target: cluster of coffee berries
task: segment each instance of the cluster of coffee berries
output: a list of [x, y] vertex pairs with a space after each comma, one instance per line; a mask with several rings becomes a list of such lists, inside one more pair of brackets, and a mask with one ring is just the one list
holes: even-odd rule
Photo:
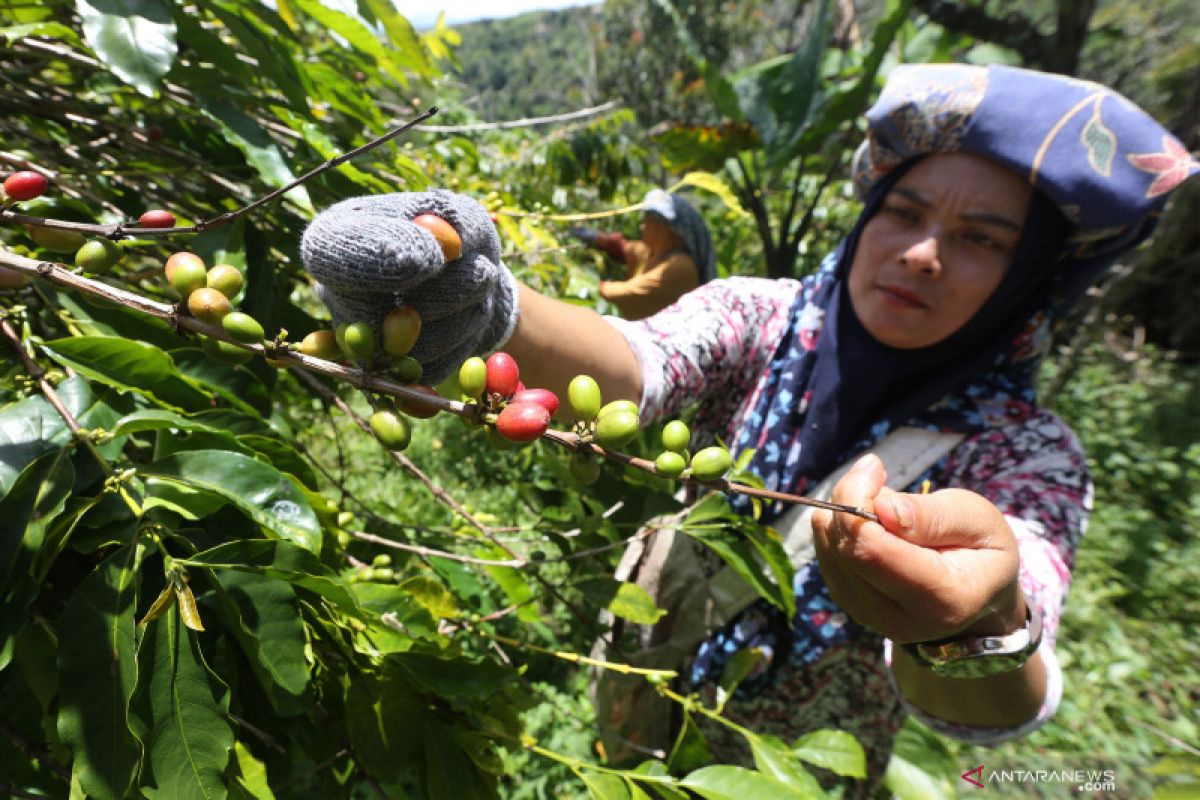
[[[219, 325], [233, 340], [247, 344], [261, 344], [266, 336], [262, 325], [250, 315], [233, 309], [232, 302], [244, 287], [244, 279], [240, 270], [230, 264], [218, 264], [209, 269], [201, 257], [188, 251], [173, 253], [166, 261], [164, 271], [168, 284], [180, 299], [182, 305], [194, 318], [213, 325]], [[252, 352], [222, 340], [204, 338], [201, 348], [212, 357], [227, 363], [239, 364], [252, 358]]]
[[534, 442], [548, 429], [551, 419], [559, 407], [559, 399], [552, 391], [542, 388], [526, 388], [520, 378], [519, 366], [512, 356], [504, 352], [496, 352], [486, 360], [479, 357], [468, 358], [461, 366], [458, 375], [458, 383], [464, 399], [479, 404], [489, 425], [486, 434], [493, 445], [500, 449], [509, 449]]
[[701, 481], [714, 481], [723, 477], [732, 466], [732, 458], [727, 448], [719, 445], [710, 446], [702, 449], [693, 455], [689, 455], [690, 431], [686, 424], [679, 420], [673, 420], [665, 425], [662, 431], [661, 438], [664, 450], [655, 460], [656, 471], [661, 475], [668, 477], [692, 477]]

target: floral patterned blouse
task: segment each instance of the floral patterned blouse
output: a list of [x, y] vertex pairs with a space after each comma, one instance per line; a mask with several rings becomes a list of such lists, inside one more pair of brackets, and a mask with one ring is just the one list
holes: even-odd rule
[[[797, 571], [794, 584], [798, 613], [791, 621], [764, 600], [751, 606], [699, 648], [690, 672], [696, 687], [709, 694], [727, 659], [745, 647], [760, 647], [766, 658], [725, 709], [728, 716], [754, 729], [790, 740], [806, 731], [830, 726], [853, 732], [867, 752], [869, 773], [877, 781], [885, 771], [893, 738], [907, 711], [947, 736], [985, 745], [1024, 735], [1051, 718], [1061, 698], [1062, 678], [1053, 649], [1075, 554], [1091, 505], [1091, 485], [1080, 443], [1059, 418], [1033, 405], [1009, 399], [979, 406], [990, 427], [966, 438], [916, 482], [928, 478], [935, 487], [961, 487], [986, 496], [1004, 513], [1018, 540], [1021, 558], [1020, 583], [1030, 601], [1041, 607], [1045, 628], [1040, 651], [1048, 672], [1048, 692], [1036, 718], [1015, 728], [980, 728], [942, 721], [911, 707], [899, 693], [890, 673], [890, 643], [854, 623], [831, 599], [815, 561]], [[699, 400], [693, 426], [699, 441], [735, 441], [744, 417], [753, 409], [801, 285], [798, 281], [734, 278], [705, 284], [656, 316], [636, 322], [609, 318], [631, 345], [640, 363], [643, 381], [642, 412], [645, 421], [670, 417]], [[740, 737], [719, 726], [704, 728], [715, 756], [744, 762]]]

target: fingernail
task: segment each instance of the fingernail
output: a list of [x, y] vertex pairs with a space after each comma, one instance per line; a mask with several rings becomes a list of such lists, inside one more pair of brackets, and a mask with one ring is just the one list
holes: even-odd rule
[[855, 472], [865, 469], [871, 462], [874, 457], [873, 454], [868, 453], [857, 460], [850, 471]]
[[898, 495], [891, 498], [890, 502], [898, 523], [902, 529], [907, 530], [913, 527], [915, 520], [915, 511], [910, 501], [902, 496]]

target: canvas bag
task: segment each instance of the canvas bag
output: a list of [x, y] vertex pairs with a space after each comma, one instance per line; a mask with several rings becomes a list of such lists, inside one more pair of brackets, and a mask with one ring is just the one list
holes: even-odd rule
[[[593, 646], [592, 658], [644, 668], [679, 671], [702, 642], [758, 598], [757, 592], [726, 564], [713, 573], [705, 569], [704, 546], [679, 530], [681, 525], [691, 508], [651, 521], [627, 548], [613, 576], [619, 581], [637, 583], [667, 613], [654, 625], [638, 625], [604, 614], [610, 631]], [[597, 722], [608, 763], [618, 764], [647, 757], [665, 758], [676, 725], [677, 704], [662, 697], [646, 678], [593, 667], [591, 689]], [[901, 427], [866, 451], [880, 456], [888, 475], [887, 486], [900, 491], [959, 444], [964, 435]], [[815, 560], [811, 521], [814, 507], [795, 505], [782, 515], [775, 524], [794, 570]], [[836, 484], [861, 456], [861, 452], [833, 472], [814, 488], [809, 496], [828, 501]], [[609, 646], [632, 634], [637, 642], [632, 652], [613, 652]]]

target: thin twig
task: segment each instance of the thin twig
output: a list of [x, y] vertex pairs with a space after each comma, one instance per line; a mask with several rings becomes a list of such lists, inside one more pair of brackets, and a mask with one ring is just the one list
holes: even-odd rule
[[485, 122], [456, 125], [424, 125], [416, 127], [420, 132], [443, 133], [460, 133], [491, 130], [503, 130], [549, 124], [600, 115], [618, 107], [617, 101], [610, 101], [600, 105], [561, 114], [497, 122]]
[[295, 785], [307, 778], [311, 775], [316, 774], [326, 769], [351, 753], [348, 749], [343, 748], [327, 759], [315, 765], [306, 771], [287, 780], [272, 790], [274, 795], [280, 795]]

